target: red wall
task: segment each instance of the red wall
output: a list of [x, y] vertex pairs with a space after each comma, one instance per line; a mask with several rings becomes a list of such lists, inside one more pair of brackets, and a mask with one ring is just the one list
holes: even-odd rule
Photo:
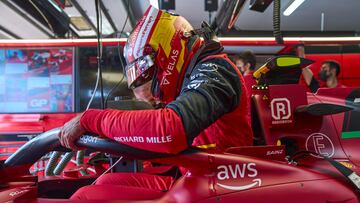
[[310, 67], [316, 77], [317, 77], [322, 62], [326, 60], [334, 60], [340, 63], [341, 69], [339, 77], [339, 80], [343, 85], [351, 87], [360, 87], [360, 54], [356, 53], [355, 54], [349, 53], [350, 54], [345, 53], [347, 54], [306, 54], [306, 58], [310, 59], [315, 60], [315, 63]]

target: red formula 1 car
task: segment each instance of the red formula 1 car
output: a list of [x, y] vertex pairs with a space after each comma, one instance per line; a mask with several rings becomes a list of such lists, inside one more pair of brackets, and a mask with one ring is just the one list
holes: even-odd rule
[[[360, 142], [360, 89], [352, 88], [326, 89], [320, 89], [316, 94], [306, 93], [305, 88], [297, 84], [301, 73], [301, 67], [310, 64], [307, 60], [291, 56], [276, 57], [269, 61], [254, 74], [258, 79], [258, 84], [254, 89], [252, 100], [252, 118], [255, 137], [254, 141], [257, 146], [251, 147], [231, 148], [221, 154], [211, 154], [192, 148], [185, 151], [175, 156], [148, 152], [130, 147], [111, 140], [88, 135], [84, 136], [76, 143], [80, 146], [95, 150], [137, 159], [147, 159], [157, 163], [174, 165], [186, 168], [188, 172], [177, 180], [169, 191], [165, 192], [161, 198], [153, 201], [160, 202], [345, 202], [359, 202], [360, 180], [359, 176], [360, 156], [359, 150]], [[30, 175], [28, 170], [31, 165], [47, 153], [51, 151], [68, 151], [60, 146], [57, 135], [58, 128], [44, 133], [31, 140], [5, 161], [0, 163], [0, 202], [16, 201], [33, 202], [65, 202], [68, 197], [80, 187], [91, 183], [100, 174], [77, 177], [64, 172], [62, 176], [40, 177]]]

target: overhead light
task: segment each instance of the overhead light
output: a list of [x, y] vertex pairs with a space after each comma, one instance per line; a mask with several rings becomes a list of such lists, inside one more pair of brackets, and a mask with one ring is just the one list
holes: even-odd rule
[[305, 0], [294, 0], [285, 10], [283, 13], [284, 16], [288, 16], [292, 14]]
[[79, 16], [73, 16], [75, 17], [70, 17], [70, 19], [71, 23], [75, 26], [77, 30], [83, 31], [84, 30], [91, 30], [91, 28], [89, 24], [83, 17]]

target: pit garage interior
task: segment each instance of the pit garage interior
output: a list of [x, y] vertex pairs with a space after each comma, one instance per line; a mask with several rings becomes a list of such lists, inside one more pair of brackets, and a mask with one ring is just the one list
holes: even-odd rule
[[[130, 202], [290, 202], [359, 202], [360, 198], [360, 138], [360, 0], [93, 0], [1, 0], [0, 8], [0, 202], [72, 202], [76, 200], [90, 200]], [[146, 81], [149, 73], [153, 80], [159, 80], [159, 51], [135, 59], [129, 64], [129, 39], [149, 7], [184, 17], [193, 27], [203, 43], [214, 42], [221, 47], [238, 74], [247, 91], [235, 108], [240, 107], [245, 97], [248, 106], [239, 115], [250, 123], [251, 144], [233, 144], [225, 137], [241, 135], [243, 120], [235, 116], [230, 119], [226, 116], [237, 111], [229, 108], [230, 103], [206, 109], [214, 101], [201, 103], [197, 96], [195, 104], [172, 107], [169, 101], [144, 101], [130, 85], [132, 67], [136, 67], [136, 76]], [[78, 124], [84, 122], [87, 109], [99, 110], [87, 122], [97, 123], [94, 132], [86, 131], [74, 141], [80, 149], [68, 149], [61, 141], [66, 123], [79, 117]], [[110, 118], [120, 135], [100, 135], [95, 132], [115, 132], [98, 120], [107, 109], [120, 114], [134, 113], [133, 117]], [[190, 83], [185, 92], [179, 87], [197, 76], [178, 68], [177, 92], [171, 102], [177, 101], [177, 97], [187, 91], [196, 89], [201, 83]], [[247, 77], [237, 61], [247, 52], [251, 52], [255, 58], [254, 68]], [[165, 90], [164, 81], [170, 73], [164, 73], [161, 83], [151, 83], [152, 98], [162, 98]], [[119, 174], [128, 185], [100, 184], [104, 174]], [[178, 142], [176, 135], [185, 135], [186, 149], [176, 145], [166, 148], [168, 143]], [[211, 130], [212, 137], [202, 143], [196, 139]], [[133, 174], [144, 174], [145, 188]], [[156, 67], [154, 72], [146, 72], [140, 68], [146, 62], [148, 68]], [[324, 63], [329, 65], [327, 75], [323, 80]], [[175, 125], [170, 111], [176, 114], [179, 125]], [[328, 61], [338, 63], [339, 69], [334, 70]], [[206, 127], [201, 123], [203, 114], [207, 116]], [[185, 44], [188, 39], [184, 34], [180, 40]], [[165, 133], [160, 135], [149, 135], [155, 132]], [[161, 178], [148, 180], [148, 176]], [[307, 79], [308, 69], [312, 76]], [[224, 95], [214, 99], [223, 100]], [[251, 86], [246, 84], [251, 77]], [[188, 109], [181, 115], [182, 108]], [[217, 77], [209, 78], [217, 82]], [[217, 94], [212, 92], [210, 98]]]

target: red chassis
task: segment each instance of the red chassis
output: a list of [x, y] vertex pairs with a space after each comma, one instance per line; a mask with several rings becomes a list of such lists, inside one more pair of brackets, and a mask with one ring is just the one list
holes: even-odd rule
[[[234, 148], [223, 154], [210, 154], [195, 150], [189, 150], [177, 156], [152, 159], [156, 162], [186, 167], [189, 171], [175, 183], [171, 190], [165, 193], [163, 197], [155, 201], [164, 202], [236, 202], [240, 201], [251, 202], [302, 202], [306, 201], [311, 202], [358, 202], [359, 194], [346, 179], [323, 160], [315, 161], [311, 164], [307, 165], [299, 163], [295, 165], [289, 164], [284, 159], [285, 148], [279, 145], [272, 147], [262, 147]], [[0, 193], [1, 201], [48, 202], [67, 202], [63, 199], [47, 198], [50, 194], [55, 192], [58, 198], [65, 198], [79, 187], [93, 182], [93, 177], [72, 178], [66, 177], [58, 177], [38, 179], [34, 176], [25, 175], [30, 164], [25, 163], [35, 161], [36, 157], [28, 158], [14, 158], [6, 161], [1, 171], [2, 189]], [[85, 136], [78, 144], [84, 146], [101, 149], [108, 148], [114, 153], [129, 154], [135, 152], [119, 144], [97, 138]], [[50, 132], [39, 136], [43, 139], [56, 138], [46, 143], [57, 147], [56, 132]], [[97, 140], [92, 143], [85, 143], [84, 140]], [[161, 156], [154, 153], [152, 156]], [[33, 149], [35, 154], [38, 149]], [[40, 144], [34, 142], [34, 146]]]
[[[253, 125], [255, 136], [255, 143], [262, 146], [235, 148], [228, 149], [224, 154], [211, 154], [195, 149], [189, 149], [175, 156], [148, 152], [129, 147], [111, 140], [85, 135], [76, 143], [80, 146], [137, 159], [146, 159], [158, 163], [176, 165], [188, 169], [187, 173], [176, 181], [171, 189], [160, 198], [152, 201], [163, 202], [302, 202], [359, 202], [359, 177], [355, 174], [359, 172], [360, 157], [358, 150], [360, 143], [360, 127], [359, 123], [360, 113], [360, 89], [353, 88], [321, 89], [315, 94], [307, 93], [302, 85], [274, 83], [280, 78], [269, 74], [278, 71], [286, 71], [291, 69], [281, 69], [267, 65], [269, 70], [264, 71], [265, 81], [271, 82], [255, 87], [253, 95]], [[84, 176], [77, 178], [67, 176], [41, 177], [31, 176], [28, 171], [29, 167], [42, 156], [51, 151], [68, 151], [60, 146], [57, 136], [58, 128], [44, 133], [28, 142], [9, 158], [0, 163], [0, 201], [47, 202], [66, 202], [68, 197], [80, 187], [91, 183], [100, 174], [89, 176]]]

